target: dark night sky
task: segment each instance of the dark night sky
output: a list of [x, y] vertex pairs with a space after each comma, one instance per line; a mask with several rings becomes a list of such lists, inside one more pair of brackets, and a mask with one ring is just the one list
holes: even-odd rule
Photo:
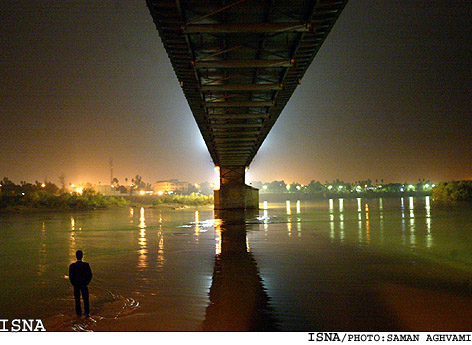
[[[120, 181], [140, 174], [146, 182], [174, 178], [190, 182], [213, 181], [217, 178], [211, 160], [168, 59], [144, 1], [10, 1], [0, 0], [0, 117], [1, 123], [0, 178], [7, 176], [15, 182], [48, 179], [56, 183], [60, 174], [65, 173], [67, 182], [109, 182], [109, 157], [113, 158], [115, 175]], [[472, 2], [463, 0], [397, 1], [375, 1], [351, 0], [251, 165], [247, 180], [301, 182], [333, 180], [383, 179], [387, 181], [412, 182], [424, 177], [435, 182], [454, 179], [472, 179]]]

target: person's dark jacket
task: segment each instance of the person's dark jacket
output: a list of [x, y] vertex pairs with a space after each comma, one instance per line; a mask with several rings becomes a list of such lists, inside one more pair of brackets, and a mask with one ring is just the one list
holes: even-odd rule
[[88, 285], [92, 278], [92, 272], [90, 266], [87, 262], [78, 261], [71, 264], [69, 268], [69, 278], [72, 285], [78, 287], [84, 287]]

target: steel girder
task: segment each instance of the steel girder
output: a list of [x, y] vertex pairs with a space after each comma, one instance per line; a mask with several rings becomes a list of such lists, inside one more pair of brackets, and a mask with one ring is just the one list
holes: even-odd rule
[[251, 162], [320, 48], [346, 4], [348, 0], [279, 0], [275, 1], [237, 0], [228, 3], [222, 0], [147, 0], [147, 4], [181, 86], [215, 165], [226, 166], [235, 164], [248, 166]]

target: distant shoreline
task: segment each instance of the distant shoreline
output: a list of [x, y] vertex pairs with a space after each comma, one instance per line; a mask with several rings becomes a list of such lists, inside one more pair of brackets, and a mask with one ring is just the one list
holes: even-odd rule
[[344, 199], [354, 199], [361, 198], [365, 199], [386, 198], [416, 197], [432, 196], [431, 192], [412, 192], [375, 192], [353, 193], [319, 193], [315, 194], [305, 193], [259, 193], [259, 200], [261, 201], [275, 202], [289, 200], [302, 200], [306, 201], [315, 200]]
[[0, 194], [0, 213], [23, 213], [46, 212], [65, 212], [88, 211], [101, 210], [133, 206], [138, 207], [152, 207], [157, 208], [161, 206], [177, 209], [187, 206], [200, 206], [213, 204], [213, 197], [205, 196], [197, 194], [183, 195], [165, 195], [157, 197], [137, 196], [120, 197], [103, 195], [90, 189], [86, 189], [81, 193], [71, 193], [53, 194], [42, 190], [29, 193], [23, 193]]

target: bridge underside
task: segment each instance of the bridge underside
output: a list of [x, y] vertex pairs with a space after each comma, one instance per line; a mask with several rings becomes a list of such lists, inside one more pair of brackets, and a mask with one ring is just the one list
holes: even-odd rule
[[215, 192], [215, 208], [258, 208], [254, 190], [244, 184], [244, 172], [251, 162], [315, 56], [348, 0], [236, 0], [232, 1], [218, 0], [147, 0], [148, 6], [178, 79], [215, 165], [220, 167], [220, 191]]

